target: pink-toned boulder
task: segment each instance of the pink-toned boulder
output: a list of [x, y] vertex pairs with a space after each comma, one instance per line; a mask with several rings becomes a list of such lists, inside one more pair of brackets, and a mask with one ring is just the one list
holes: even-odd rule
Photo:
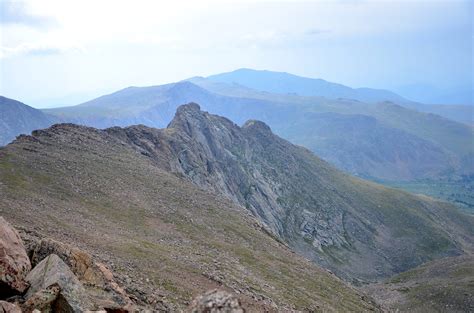
[[2, 217], [0, 217], [0, 294], [7, 296], [22, 293], [27, 289], [28, 285], [25, 279], [27, 274], [31, 269], [31, 264], [22, 241], [17, 231]]

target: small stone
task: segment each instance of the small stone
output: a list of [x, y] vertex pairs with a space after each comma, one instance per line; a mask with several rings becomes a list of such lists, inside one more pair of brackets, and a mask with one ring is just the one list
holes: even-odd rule
[[191, 303], [189, 311], [193, 313], [234, 313], [244, 313], [245, 311], [242, 307], [240, 302], [238, 298], [234, 295], [228, 292], [220, 290], [211, 290], [203, 295], [196, 298]]

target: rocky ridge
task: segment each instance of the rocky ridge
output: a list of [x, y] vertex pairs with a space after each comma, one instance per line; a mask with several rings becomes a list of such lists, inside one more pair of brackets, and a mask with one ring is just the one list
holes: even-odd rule
[[346, 278], [365, 281], [385, 277], [404, 271], [431, 259], [460, 254], [466, 249], [472, 249], [472, 218], [463, 216], [457, 209], [445, 203], [400, 192], [345, 175], [312, 154], [309, 150], [293, 145], [273, 134], [264, 122], [250, 120], [240, 127], [227, 119], [201, 111], [199, 105], [192, 103], [178, 108], [176, 115], [166, 129], [159, 130], [141, 126], [106, 129], [107, 133], [133, 147], [141, 154], [148, 157], [161, 168], [183, 176], [202, 188], [221, 194], [247, 208], [256, 216], [281, 240], [300, 253]]

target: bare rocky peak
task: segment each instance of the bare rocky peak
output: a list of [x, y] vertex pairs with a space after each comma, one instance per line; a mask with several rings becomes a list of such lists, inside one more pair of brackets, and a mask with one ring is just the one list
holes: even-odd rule
[[[179, 107], [174, 118], [166, 129], [158, 130], [140, 126], [105, 131], [125, 141], [142, 154], [147, 156], [161, 167], [184, 177], [204, 189], [219, 193], [245, 207], [261, 220], [275, 236], [306, 256], [346, 277], [356, 277], [364, 280], [382, 277], [416, 266], [423, 260], [460, 253], [459, 244], [451, 241], [445, 233], [439, 233], [429, 220], [432, 213], [441, 214], [443, 205], [433, 202], [420, 204], [421, 200], [413, 196], [401, 195], [394, 191], [354, 179], [340, 172], [305, 149], [294, 145], [273, 134], [269, 126], [260, 121], [250, 120], [240, 127], [227, 119], [201, 111], [198, 104], [192, 103]], [[426, 250], [426, 238], [436, 248]], [[396, 236], [407, 236], [405, 241], [400, 241]], [[401, 197], [409, 199], [400, 202]], [[427, 232], [433, 237], [426, 237]]]

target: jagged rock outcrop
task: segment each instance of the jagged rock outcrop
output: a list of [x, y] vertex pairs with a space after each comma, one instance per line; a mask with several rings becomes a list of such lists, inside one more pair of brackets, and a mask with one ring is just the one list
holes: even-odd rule
[[25, 279], [31, 268], [31, 264], [22, 241], [17, 231], [2, 217], [0, 217], [0, 294], [5, 295], [12, 295], [16, 293], [20, 294], [24, 292], [28, 286], [28, 284]]
[[190, 306], [190, 312], [193, 313], [244, 313], [245, 311], [242, 307], [240, 302], [236, 296], [228, 292], [221, 290], [212, 290], [200, 296], [193, 300]]
[[[462, 245], [472, 246], [465, 238], [473, 238], [471, 218], [464, 221], [453, 208], [446, 204], [399, 192], [345, 175], [315, 156], [307, 149], [293, 145], [275, 135], [264, 122], [250, 120], [241, 127], [227, 119], [201, 111], [198, 104], [191, 103], [179, 107], [174, 118], [166, 129], [160, 130], [139, 126], [124, 128], [112, 128], [105, 131], [149, 158], [160, 167], [184, 177], [202, 188], [219, 193], [247, 208], [265, 224], [275, 235], [297, 251], [344, 277], [365, 280], [372, 280], [408, 269], [434, 258], [463, 253]], [[450, 232], [459, 233], [463, 233], [461, 237], [451, 236]], [[441, 220], [453, 220], [454, 224], [445, 223]]]

